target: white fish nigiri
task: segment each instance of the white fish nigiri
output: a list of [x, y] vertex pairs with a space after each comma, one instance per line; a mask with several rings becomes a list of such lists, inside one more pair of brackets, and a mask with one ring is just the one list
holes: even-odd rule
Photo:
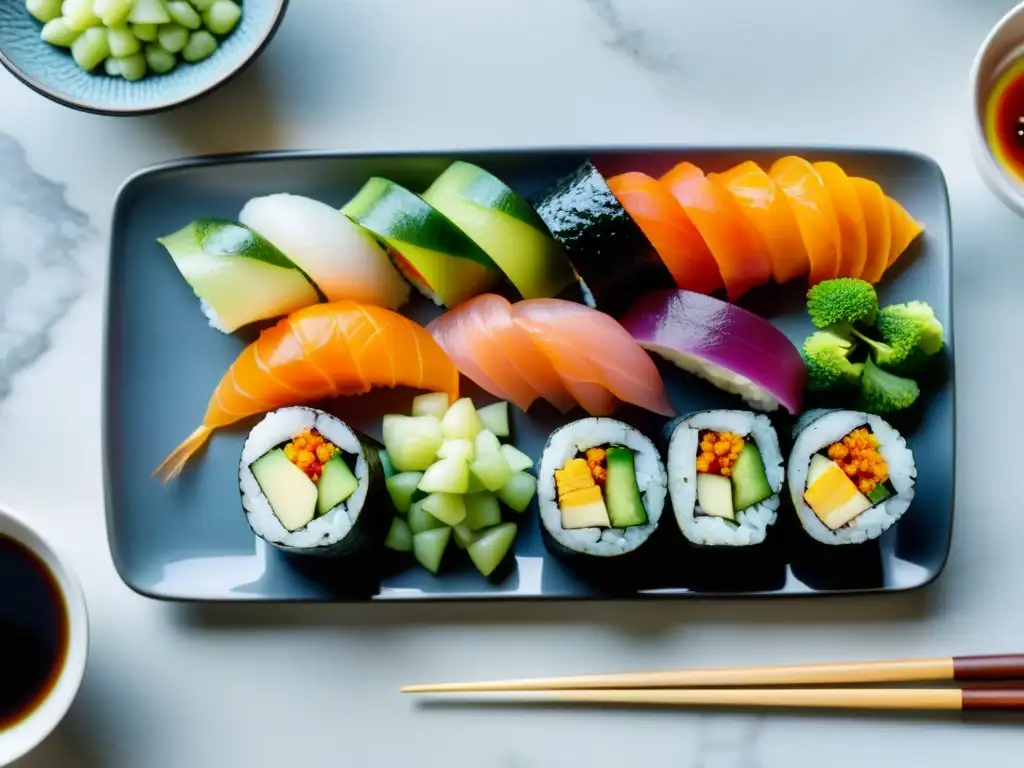
[[285, 193], [279, 193], [250, 199], [239, 213], [239, 221], [267, 239], [304, 271], [330, 301], [346, 299], [396, 310], [408, 300], [411, 288], [392, 263], [386, 252], [369, 233], [327, 204], [307, 197]]

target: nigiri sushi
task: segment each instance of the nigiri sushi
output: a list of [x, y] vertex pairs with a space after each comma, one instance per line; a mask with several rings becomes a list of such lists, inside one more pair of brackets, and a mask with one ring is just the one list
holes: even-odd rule
[[327, 204], [311, 198], [293, 194], [280, 193], [253, 198], [246, 203], [239, 214], [239, 221], [264, 237], [303, 269], [330, 302], [345, 299], [392, 309], [400, 308], [409, 298], [411, 289], [372, 235]]
[[458, 397], [459, 372], [446, 353], [421, 326], [393, 311], [348, 300], [311, 306], [295, 312], [260, 334], [259, 338], [244, 349], [224, 375], [212, 395], [202, 424], [167, 457], [154, 473], [166, 482], [176, 476], [214, 431], [246, 417], [293, 405], [304, 405], [332, 397], [363, 394], [373, 388], [403, 386], [447, 393], [452, 402]]
[[230, 333], [254, 322], [276, 318], [321, 301], [317, 287], [295, 263], [258, 233], [236, 222], [217, 218], [200, 218], [157, 240], [168, 252], [177, 268], [193, 290], [211, 327], [224, 333]]

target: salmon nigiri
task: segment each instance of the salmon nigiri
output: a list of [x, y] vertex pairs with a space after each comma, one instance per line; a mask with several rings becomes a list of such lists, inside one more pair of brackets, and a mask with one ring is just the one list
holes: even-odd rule
[[873, 284], [878, 283], [887, 267], [891, 236], [891, 224], [888, 200], [880, 186], [874, 181], [859, 177], [851, 177], [850, 182], [858, 196], [865, 219], [867, 238], [866, 258], [864, 267], [859, 275], [852, 275]]
[[673, 276], [677, 287], [699, 293], [712, 294], [723, 286], [722, 277], [711, 251], [687, 213], [667, 189], [655, 179], [641, 172], [629, 172], [617, 175], [607, 180], [608, 187], [647, 237]]
[[772, 276], [772, 267], [767, 247], [753, 224], [747, 219], [735, 198], [723, 187], [709, 180], [700, 168], [688, 162], [680, 162], [659, 179], [685, 210], [708, 245], [720, 270], [729, 300], [734, 301], [751, 289], [769, 282]]
[[178, 474], [190, 458], [209, 438], [214, 431], [247, 417], [286, 406], [306, 404], [332, 397], [363, 394], [373, 388], [402, 386], [447, 393], [451, 402], [458, 398], [459, 373], [451, 359], [426, 330], [414, 322], [391, 310], [344, 300], [331, 303], [319, 304], [296, 311], [265, 331], [239, 354], [214, 390], [202, 424], [172, 452], [154, 472], [166, 482]]
[[660, 374], [652, 359], [624, 328], [609, 315], [581, 304], [562, 299], [527, 299], [512, 306], [512, 320], [527, 332], [533, 341], [549, 359], [569, 390], [585, 409], [593, 415], [607, 415], [615, 406], [615, 398], [665, 416], [674, 415], [675, 411], [669, 400]]
[[817, 171], [833, 204], [841, 239], [840, 260], [837, 277], [857, 277], [863, 273], [867, 257], [868, 237], [864, 212], [857, 191], [842, 168], [834, 162], [825, 161], [812, 163], [813, 168]]
[[909, 214], [906, 209], [891, 197], [886, 198], [892, 226], [889, 255], [887, 259], [886, 270], [890, 268], [909, 246], [923, 231], [923, 225]]
[[784, 193], [796, 217], [808, 253], [810, 265], [809, 284], [814, 285], [824, 280], [836, 278], [839, 272], [842, 242], [839, 226], [832, 201], [820, 175], [806, 159], [795, 156], [786, 156], [776, 161], [769, 170], [769, 175]]

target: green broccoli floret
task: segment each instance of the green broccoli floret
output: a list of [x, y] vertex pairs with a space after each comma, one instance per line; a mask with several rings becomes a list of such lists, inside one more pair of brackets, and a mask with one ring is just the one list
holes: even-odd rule
[[877, 329], [892, 352], [876, 354], [876, 361], [883, 366], [911, 373], [944, 347], [944, 329], [930, 305], [921, 301], [911, 301], [888, 306], [880, 310], [877, 320]]
[[915, 381], [886, 371], [877, 366], [869, 356], [864, 364], [858, 408], [864, 411], [876, 414], [885, 414], [909, 408], [920, 396], [920, 388]]
[[808, 311], [814, 325], [819, 328], [825, 328], [829, 326], [847, 324], [851, 326], [858, 323], [868, 325], [874, 325], [879, 308], [877, 294], [871, 283], [855, 278], [837, 278], [819, 283], [811, 288], [807, 293]]
[[859, 381], [863, 367], [863, 363], [853, 363], [848, 358], [855, 346], [852, 340], [842, 334], [826, 330], [814, 333], [805, 340], [802, 352], [808, 375], [808, 385], [811, 390], [822, 391], [840, 389], [855, 386]]

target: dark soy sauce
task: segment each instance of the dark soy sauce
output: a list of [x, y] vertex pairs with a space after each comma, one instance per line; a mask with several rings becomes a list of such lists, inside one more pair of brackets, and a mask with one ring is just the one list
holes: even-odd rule
[[55, 577], [40, 558], [16, 540], [0, 534], [0, 731], [14, 726], [31, 715], [51, 692], [64, 665], [68, 642], [68, 618], [66, 604]]
[[986, 136], [996, 160], [1007, 173], [1024, 183], [1024, 59], [1020, 59], [1005, 69], [996, 82], [988, 98], [986, 109]]

